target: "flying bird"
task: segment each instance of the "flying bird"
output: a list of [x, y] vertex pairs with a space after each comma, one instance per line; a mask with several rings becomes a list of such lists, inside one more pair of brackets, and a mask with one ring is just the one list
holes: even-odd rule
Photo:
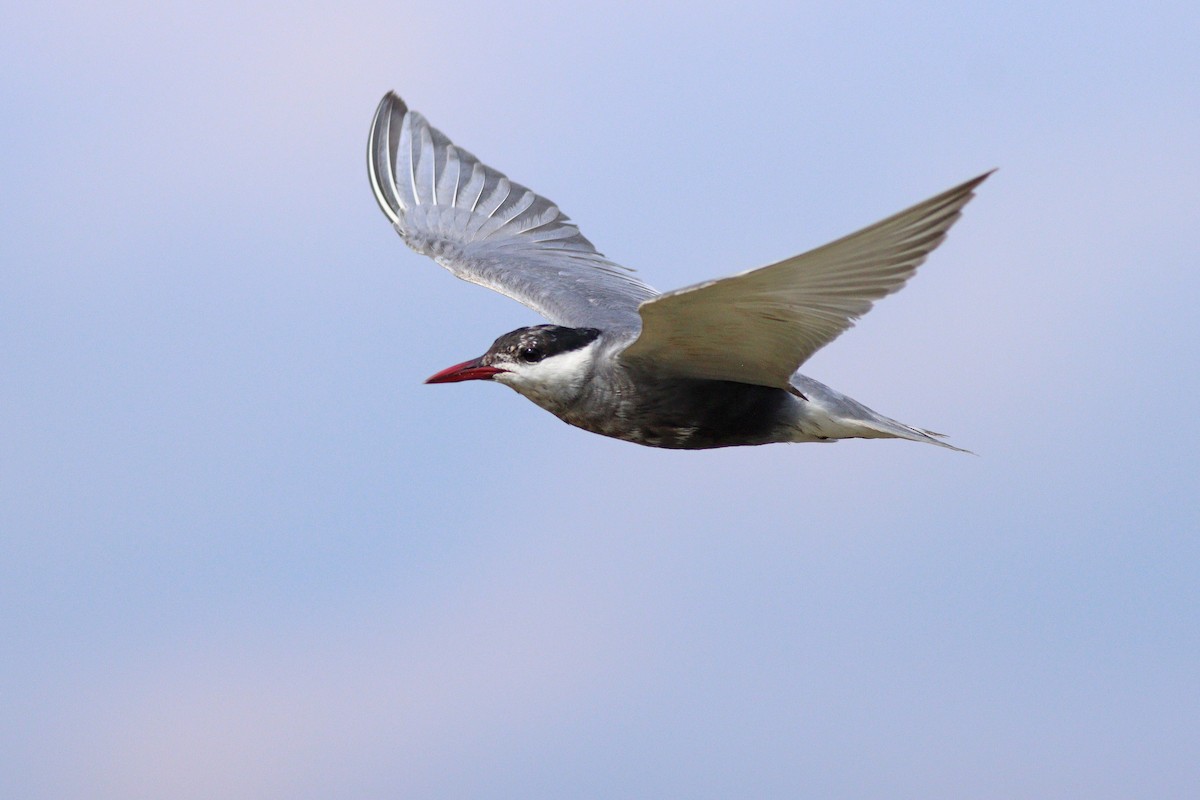
[[505, 384], [574, 427], [647, 446], [688, 449], [861, 438], [901, 438], [956, 449], [938, 434], [895, 421], [796, 371], [817, 351], [853, 325], [879, 299], [900, 289], [942, 240], [988, 172], [842, 239], [768, 266], [660, 294], [627, 269], [605, 258], [554, 203], [506, 177], [457, 145], [391, 92], [379, 104], [369, 134], [368, 167], [371, 186], [379, 205], [405, 243], [459, 277], [513, 298], [543, 315], [551, 324], [523, 327], [500, 336], [482, 356], [437, 372], [426, 383], [484, 380]]

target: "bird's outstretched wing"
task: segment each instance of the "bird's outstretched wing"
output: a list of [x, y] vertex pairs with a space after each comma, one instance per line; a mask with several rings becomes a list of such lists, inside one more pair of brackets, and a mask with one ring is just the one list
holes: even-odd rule
[[604, 258], [552, 202], [514, 182], [457, 146], [390, 91], [379, 105], [369, 134], [368, 166], [371, 184], [378, 203], [410, 248], [428, 256], [460, 278], [494, 290], [528, 306], [555, 323], [575, 327], [634, 330], [639, 325], [638, 304], [658, 294], [628, 270]]
[[900, 289], [944, 238], [977, 187], [989, 172], [851, 235], [805, 253], [763, 268], [661, 294], [641, 304], [642, 329], [637, 339], [619, 355], [627, 363], [687, 377], [734, 381], [787, 389], [791, 376], [811, 355], [845, 331], [879, 299]]

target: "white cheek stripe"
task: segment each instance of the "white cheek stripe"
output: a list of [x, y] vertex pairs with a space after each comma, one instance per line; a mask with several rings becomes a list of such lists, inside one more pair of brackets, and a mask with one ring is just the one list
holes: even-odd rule
[[585, 347], [552, 356], [534, 364], [512, 363], [503, 366], [509, 372], [495, 376], [495, 380], [508, 385], [532, 399], [540, 395], [548, 398], [569, 396], [578, 391], [593, 361], [598, 342], [594, 341]]

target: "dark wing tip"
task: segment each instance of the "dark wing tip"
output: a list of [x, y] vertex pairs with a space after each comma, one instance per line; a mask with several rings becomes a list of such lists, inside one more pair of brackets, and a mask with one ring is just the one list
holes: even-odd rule
[[998, 166], [990, 169], [973, 179], [967, 182], [965, 186], [972, 190], [981, 184], [998, 170]]
[[993, 168], [967, 181], [944, 192], [938, 197], [949, 197], [954, 196], [969, 195], [981, 184], [997, 171], [998, 168]]
[[408, 113], [408, 108], [404, 101], [394, 91], [390, 90], [383, 96], [377, 114], [382, 114], [385, 110], [397, 113], [402, 116]]

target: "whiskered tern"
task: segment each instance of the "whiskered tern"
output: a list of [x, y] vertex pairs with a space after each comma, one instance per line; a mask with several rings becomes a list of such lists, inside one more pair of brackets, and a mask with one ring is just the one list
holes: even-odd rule
[[505, 384], [567, 423], [595, 433], [654, 447], [688, 449], [861, 438], [900, 438], [950, 447], [938, 434], [893, 420], [796, 371], [808, 358], [853, 325], [879, 299], [900, 289], [944, 238], [987, 173], [835, 242], [765, 267], [659, 294], [624, 267], [605, 258], [554, 203], [508, 178], [453, 143], [392, 92], [381, 101], [370, 130], [368, 160], [370, 183], [379, 205], [407, 245], [463, 279], [492, 289], [532, 308], [553, 323], [522, 328], [500, 336], [482, 356], [435, 373], [427, 383], [487, 380]]

